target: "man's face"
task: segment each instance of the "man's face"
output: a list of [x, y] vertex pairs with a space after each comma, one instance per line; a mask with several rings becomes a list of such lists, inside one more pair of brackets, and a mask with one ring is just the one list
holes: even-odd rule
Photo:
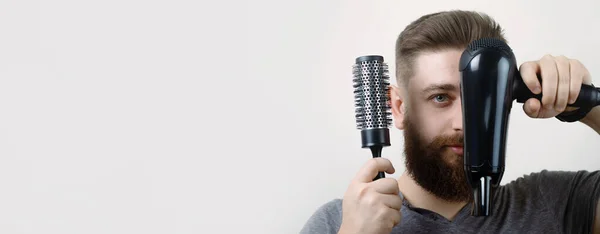
[[438, 197], [450, 201], [467, 201], [470, 197], [470, 189], [467, 183], [463, 167], [463, 141], [462, 110], [460, 96], [460, 74], [458, 70], [458, 65], [462, 50], [444, 50], [446, 51], [424, 53], [417, 58], [415, 65], [415, 76], [411, 78], [401, 96], [391, 95], [402, 101], [392, 100], [397, 127], [404, 130], [406, 165], [407, 171], [419, 185]]

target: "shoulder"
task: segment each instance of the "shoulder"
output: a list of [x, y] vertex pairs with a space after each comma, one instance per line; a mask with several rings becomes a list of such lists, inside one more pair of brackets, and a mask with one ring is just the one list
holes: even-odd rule
[[529, 173], [522, 176], [501, 186], [499, 192], [504, 196], [509, 196], [515, 199], [543, 199], [548, 195], [547, 193], [552, 190], [556, 190], [556, 188], [565, 187], [581, 172], [557, 171], [541, 170], [543, 171]]
[[342, 204], [343, 200], [341, 199], [334, 199], [330, 201], [325, 203], [319, 207], [313, 215], [313, 216], [324, 217], [331, 219], [341, 218], [342, 216]]
[[548, 199], [554, 197], [563, 197], [567, 196], [576, 189], [588, 190], [598, 186], [596, 184], [600, 182], [600, 171], [591, 171], [579, 170], [579, 171], [545, 170], [541, 171], [524, 175], [504, 185], [502, 189], [518, 194], [522, 196], [535, 197], [544, 199]]
[[536, 185], [543, 187], [551, 187], [565, 185], [571, 185], [587, 180], [597, 180], [600, 176], [600, 171], [592, 171], [580, 170], [576, 171], [550, 170], [541, 170], [543, 171], [527, 174], [511, 183], [521, 184]]
[[574, 181], [585, 178], [596, 177], [600, 176], [600, 171], [591, 171], [593, 172], [583, 170], [577, 171], [546, 170], [542, 170], [542, 171], [530, 173], [518, 178], [517, 179], [506, 184], [507, 185], [515, 186], [530, 185], [557, 185], [561, 183], [566, 183]]
[[327, 212], [334, 213], [339, 213], [341, 216], [342, 206], [342, 199], [334, 199], [330, 201], [321, 206], [320, 208]]
[[550, 215], [552, 215], [547, 218], [555, 220], [560, 229], [575, 233], [590, 233], [595, 214], [595, 208], [600, 197], [600, 171], [588, 171], [584, 170], [570, 171], [552, 171], [544, 170], [538, 173], [533, 173], [532, 187], [536, 187], [541, 199]]
[[300, 232], [301, 234], [308, 233], [337, 233], [341, 225], [342, 217], [342, 199], [334, 199], [330, 201], [325, 203], [316, 209], [316, 211], [310, 216], [308, 220], [305, 224]]

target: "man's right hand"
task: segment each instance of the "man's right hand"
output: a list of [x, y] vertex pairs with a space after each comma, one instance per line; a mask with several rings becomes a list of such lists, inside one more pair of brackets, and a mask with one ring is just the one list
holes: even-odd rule
[[383, 178], [373, 181], [379, 171], [384, 171], [390, 174], [394, 173], [395, 169], [389, 160], [384, 158], [373, 158], [368, 161], [360, 170], [349, 186], [344, 196], [342, 206], [342, 223], [339, 232], [341, 234], [368, 233], [387, 234], [391, 233], [392, 228], [400, 222], [401, 216], [402, 199], [399, 195], [399, 187], [396, 179], [390, 178]]

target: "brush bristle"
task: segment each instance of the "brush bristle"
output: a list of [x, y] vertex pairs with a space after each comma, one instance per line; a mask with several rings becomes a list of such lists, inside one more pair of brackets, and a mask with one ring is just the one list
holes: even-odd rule
[[368, 129], [387, 128], [391, 126], [392, 121], [390, 107], [389, 86], [390, 84], [388, 67], [381, 56], [364, 56], [358, 58], [353, 66], [355, 106], [356, 108], [355, 113], [357, 129], [361, 130]]

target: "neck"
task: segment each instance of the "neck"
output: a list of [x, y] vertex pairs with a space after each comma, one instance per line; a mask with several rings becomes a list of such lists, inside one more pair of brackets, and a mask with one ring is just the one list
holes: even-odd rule
[[441, 199], [430, 193], [418, 185], [407, 172], [404, 172], [398, 180], [399, 188], [402, 193], [407, 201], [414, 207], [429, 210], [437, 213], [441, 215], [447, 219], [452, 221], [456, 216], [461, 209], [468, 203], [466, 202], [449, 202]]

